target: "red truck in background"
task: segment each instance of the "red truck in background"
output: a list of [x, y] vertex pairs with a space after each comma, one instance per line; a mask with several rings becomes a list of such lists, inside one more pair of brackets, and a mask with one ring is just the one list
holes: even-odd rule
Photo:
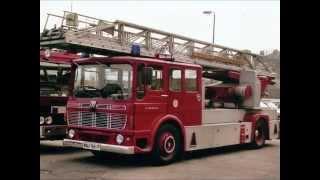
[[66, 122], [64, 118], [65, 108], [68, 98], [70, 87], [74, 84], [70, 77], [71, 65], [73, 59], [79, 58], [78, 54], [61, 51], [57, 51], [41, 50], [40, 48], [40, 140], [48, 139], [49, 140], [61, 139], [65, 137], [66, 133]]

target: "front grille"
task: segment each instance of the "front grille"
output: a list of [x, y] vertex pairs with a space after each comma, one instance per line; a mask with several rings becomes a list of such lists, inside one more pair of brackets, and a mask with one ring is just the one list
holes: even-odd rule
[[[98, 112], [90, 112], [87, 104], [83, 104], [79, 107], [82, 107], [77, 111], [68, 111], [68, 112], [67, 116], [69, 125], [81, 127], [93, 127], [97, 128], [116, 129], [122, 129], [125, 127], [127, 119], [127, 115], [124, 113], [104, 112], [106, 111]], [[125, 106], [119, 107], [121, 106], [115, 106], [118, 108], [113, 108], [114, 105], [97, 105], [97, 110], [125, 110]]]

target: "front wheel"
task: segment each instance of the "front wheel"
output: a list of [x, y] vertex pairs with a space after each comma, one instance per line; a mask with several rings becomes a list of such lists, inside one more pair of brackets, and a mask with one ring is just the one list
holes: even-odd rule
[[164, 124], [166, 125], [161, 126], [158, 131], [156, 136], [153, 150], [152, 155], [157, 165], [163, 165], [168, 164], [176, 160], [181, 154], [181, 139], [179, 130], [175, 127], [169, 124]]

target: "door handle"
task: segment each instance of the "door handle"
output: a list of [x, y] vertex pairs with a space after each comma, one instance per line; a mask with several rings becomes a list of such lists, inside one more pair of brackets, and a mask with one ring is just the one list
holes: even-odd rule
[[166, 94], [162, 94], [161, 97], [168, 97], [168, 95]]

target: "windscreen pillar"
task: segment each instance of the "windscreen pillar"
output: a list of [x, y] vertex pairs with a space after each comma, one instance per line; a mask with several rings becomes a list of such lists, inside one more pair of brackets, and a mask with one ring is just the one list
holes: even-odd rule
[[96, 87], [99, 89], [105, 88], [104, 87], [107, 82], [104, 82], [107, 80], [105, 79], [106, 73], [105, 66], [97, 66], [97, 70], [96, 68], [97, 74], [96, 73], [97, 77], [96, 82], [97, 80], [96, 84], [97, 82]]

